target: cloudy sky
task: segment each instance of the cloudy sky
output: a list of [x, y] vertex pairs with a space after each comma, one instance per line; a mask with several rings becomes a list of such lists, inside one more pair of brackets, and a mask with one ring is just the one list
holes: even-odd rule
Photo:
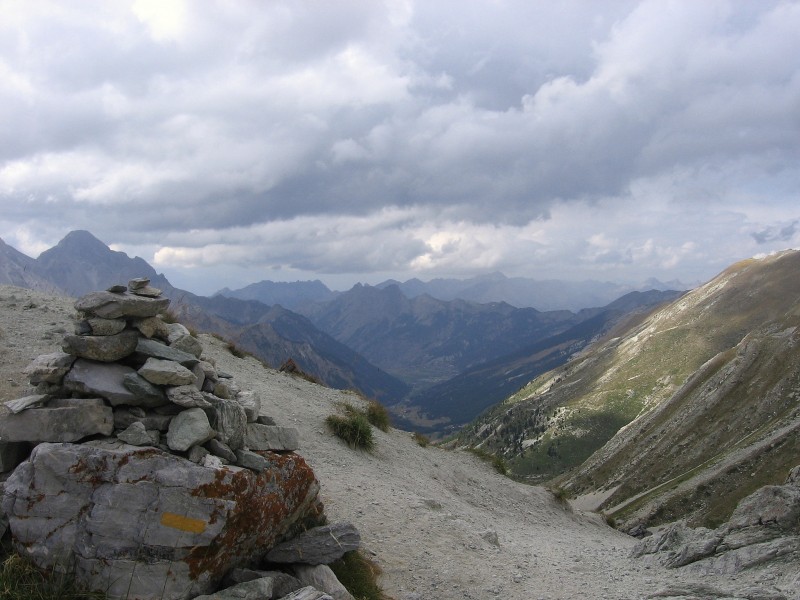
[[251, 0], [0, 0], [0, 239], [34, 258], [73, 229], [87, 229], [113, 248], [145, 258], [177, 285], [203, 294], [260, 280], [321, 279], [336, 289], [394, 278], [466, 277], [492, 271], [526, 277], [636, 281], [647, 277], [703, 281], [738, 259], [800, 244], [800, 2], [757, 0], [493, 0]]

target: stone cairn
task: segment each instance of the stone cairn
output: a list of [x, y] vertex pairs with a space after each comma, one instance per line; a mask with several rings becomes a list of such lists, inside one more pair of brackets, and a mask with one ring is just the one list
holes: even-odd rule
[[213, 594], [213, 598], [352, 599], [327, 565], [360, 546], [359, 532], [349, 523], [327, 525], [313, 470], [294, 452], [300, 446], [297, 429], [277, 426], [272, 418], [260, 415], [261, 401], [253, 391], [240, 390], [230, 375], [217, 370], [197, 338], [183, 325], [164, 320], [169, 301], [144, 278], [81, 297], [74, 305], [79, 314], [74, 334], [65, 334], [61, 351], [37, 357], [25, 371], [38, 393], [7, 402], [0, 410], [0, 471], [6, 473], [0, 515], [0, 531], [10, 530], [15, 549], [42, 569], [73, 573], [79, 586], [116, 598], [182, 600]]

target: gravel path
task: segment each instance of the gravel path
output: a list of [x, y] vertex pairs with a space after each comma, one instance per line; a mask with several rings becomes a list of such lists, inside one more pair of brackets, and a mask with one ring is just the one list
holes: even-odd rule
[[[606, 526], [598, 515], [580, 512], [557, 501], [547, 489], [519, 484], [494, 472], [492, 468], [469, 453], [419, 446], [407, 432], [391, 429], [386, 433], [375, 430], [376, 446], [372, 453], [352, 450], [327, 431], [324, 421], [342, 401], [358, 404], [361, 400], [351, 393], [332, 390], [265, 368], [253, 358], [236, 359], [217, 338], [202, 335], [203, 344], [220, 369], [233, 375], [241, 388], [254, 390], [262, 397], [262, 411], [282, 425], [298, 427], [301, 434], [301, 454], [310, 463], [320, 481], [327, 514], [332, 521], [350, 520], [360, 529], [365, 548], [383, 570], [382, 586], [396, 600], [479, 600], [497, 598], [508, 600], [597, 598], [602, 599], [642, 599], [672, 587], [676, 593], [658, 597], [718, 598], [714, 595], [678, 595], [677, 586], [714, 586], [729, 590], [755, 586], [767, 593], [782, 581], [778, 572], [754, 572], [741, 575], [698, 578], [683, 570], [667, 570], [627, 556], [635, 540]], [[72, 327], [72, 301], [0, 285], [0, 401], [28, 394], [22, 370], [34, 356], [59, 349], [61, 334]]]

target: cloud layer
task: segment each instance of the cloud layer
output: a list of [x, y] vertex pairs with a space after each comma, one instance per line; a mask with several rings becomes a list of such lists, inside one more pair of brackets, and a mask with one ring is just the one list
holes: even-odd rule
[[467, 275], [489, 270], [534, 277], [623, 278], [663, 277], [705, 278], [742, 256], [799, 244], [800, 207], [800, 3], [709, 1], [499, 2], [344, 1], [333, 3], [289, 2], [90, 1], [0, 0], [0, 238], [33, 256], [73, 229], [88, 229], [117, 248], [143, 256], [169, 275], [191, 278], [190, 273], [227, 279], [209, 289], [266, 278], [346, 277], [368, 281], [383, 277]]

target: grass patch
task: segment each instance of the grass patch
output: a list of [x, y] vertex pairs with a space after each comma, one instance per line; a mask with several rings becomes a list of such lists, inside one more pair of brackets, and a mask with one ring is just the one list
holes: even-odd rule
[[420, 447], [427, 447], [430, 443], [430, 439], [425, 435], [419, 432], [415, 432], [412, 434], [412, 438]]
[[343, 415], [331, 415], [326, 418], [326, 423], [333, 433], [348, 444], [352, 448], [356, 449], [371, 450], [374, 446], [374, 439], [370, 423], [365, 415], [359, 412]]
[[561, 504], [568, 504], [568, 500], [570, 499], [570, 495], [567, 490], [559, 486], [551, 488], [548, 488], [555, 500]]
[[390, 416], [388, 411], [381, 403], [376, 400], [369, 400], [366, 410], [366, 415], [369, 422], [382, 431], [387, 432], [390, 426]]
[[384, 594], [377, 582], [378, 576], [382, 573], [377, 564], [370, 560], [358, 551], [346, 552], [342, 558], [329, 565], [337, 578], [353, 596], [357, 600], [389, 600]]
[[70, 574], [46, 574], [41, 572], [26, 559], [15, 553], [11, 553], [5, 559], [0, 567], [0, 600], [101, 600], [105, 597], [102, 593], [86, 592], [79, 589]]
[[479, 448], [469, 448], [468, 451], [484, 461], [490, 463], [497, 472], [502, 475], [508, 475], [509, 471], [506, 461], [501, 457], [488, 452]]

